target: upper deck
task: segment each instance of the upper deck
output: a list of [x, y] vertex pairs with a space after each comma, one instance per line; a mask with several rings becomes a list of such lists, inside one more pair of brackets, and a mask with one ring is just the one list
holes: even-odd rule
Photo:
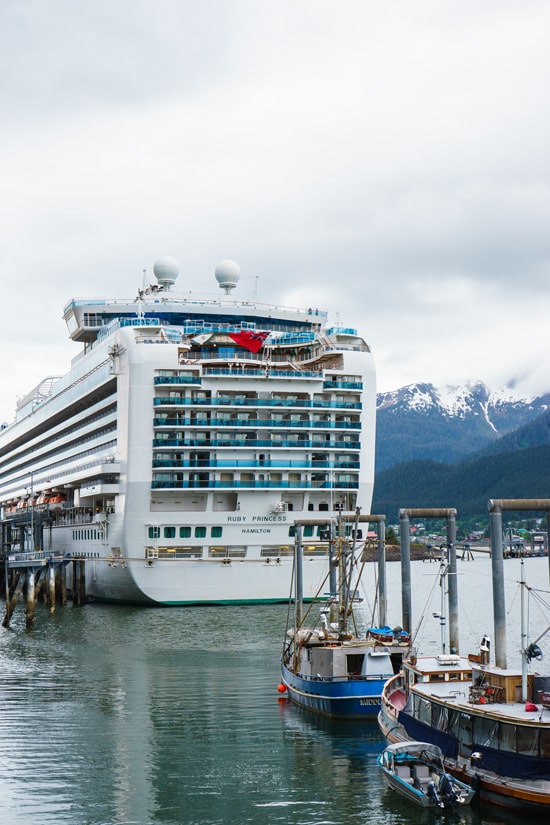
[[488, 664], [484, 665], [459, 656], [427, 656], [417, 659], [415, 664], [406, 662], [406, 670], [414, 674], [414, 683], [410, 686], [413, 693], [430, 701], [440, 702], [457, 710], [480, 716], [507, 721], [536, 724], [550, 727], [550, 714], [537, 706], [534, 711], [527, 711], [525, 702], [516, 700], [521, 686], [522, 674], [520, 669], [504, 669]]
[[88, 343], [94, 341], [101, 330], [115, 319], [158, 319], [162, 324], [181, 327], [185, 334], [196, 335], [226, 328], [231, 330], [246, 328], [295, 333], [318, 330], [327, 323], [327, 313], [317, 308], [299, 309], [263, 303], [210, 298], [198, 299], [157, 290], [152, 287], [140, 292], [135, 299], [97, 299], [73, 298], [66, 304], [63, 315], [72, 340]]

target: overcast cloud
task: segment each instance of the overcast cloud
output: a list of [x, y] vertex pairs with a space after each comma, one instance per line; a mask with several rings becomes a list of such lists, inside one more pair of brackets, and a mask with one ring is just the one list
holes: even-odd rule
[[157, 256], [172, 255], [181, 263], [180, 289], [215, 293], [214, 268], [219, 259], [232, 258], [242, 266], [239, 294], [264, 301], [328, 308], [333, 319], [358, 327], [374, 349], [380, 391], [417, 381], [445, 384], [480, 379], [496, 389], [513, 382], [523, 393], [549, 392], [550, 222], [549, 150], [550, 4], [544, 0], [401, 0], [276, 0], [5, 0], [0, 4], [1, 114], [0, 164], [2, 179], [0, 266], [2, 274], [0, 420], [11, 419], [16, 400], [47, 375], [64, 373], [78, 347], [70, 342], [61, 315], [67, 299], [78, 296], [132, 297]]

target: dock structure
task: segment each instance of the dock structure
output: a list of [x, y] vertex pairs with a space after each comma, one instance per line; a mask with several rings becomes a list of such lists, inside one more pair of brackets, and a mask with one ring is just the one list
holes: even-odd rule
[[547, 523], [550, 523], [550, 499], [492, 499], [487, 503], [490, 516], [491, 551], [493, 590], [493, 604], [495, 635], [495, 662], [497, 666], [506, 669], [507, 665], [506, 644], [506, 617], [504, 585], [502, 511], [541, 511], [546, 513]]
[[[457, 511], [453, 508], [403, 508], [399, 510], [400, 526], [401, 561], [402, 595], [402, 623], [405, 630], [412, 634], [412, 607], [410, 543], [410, 518], [446, 518], [447, 540], [446, 547], [449, 577], [448, 582], [449, 628], [449, 642], [451, 653], [459, 653], [458, 618], [457, 565], [456, 548], [456, 519]], [[441, 616], [440, 621], [445, 623], [445, 617]]]
[[[302, 545], [302, 531], [305, 526], [316, 526], [329, 527], [326, 537], [329, 543], [329, 556], [332, 560], [335, 545], [342, 539], [342, 524], [353, 524], [353, 530], [350, 537], [355, 547], [361, 536], [359, 525], [375, 524], [377, 536], [377, 558], [378, 580], [377, 594], [379, 619], [381, 626], [386, 623], [387, 598], [385, 565], [386, 561], [385, 546], [385, 529], [386, 515], [361, 514], [360, 507], [354, 512], [341, 512], [338, 518], [306, 518], [294, 520], [295, 536], [295, 567], [298, 572], [301, 567]], [[300, 611], [303, 598], [301, 574], [297, 572], [294, 584], [296, 611]], [[336, 569], [334, 564], [329, 564], [329, 590], [333, 595], [336, 591]], [[363, 547], [362, 564], [367, 561], [366, 550], [367, 543], [365, 539]], [[330, 618], [331, 623], [337, 619], [333, 613]], [[296, 613], [296, 627], [301, 617]]]
[[[41, 598], [49, 605], [50, 613], [55, 613], [56, 603], [65, 604], [67, 600], [65, 576], [67, 563], [74, 561], [71, 557], [51, 554], [47, 554], [43, 551], [12, 553], [4, 552], [3, 557], [6, 610], [2, 623], [3, 627], [9, 628], [12, 616], [21, 596], [25, 595], [25, 624], [27, 629], [34, 628], [36, 599]], [[83, 599], [84, 576], [81, 571], [77, 603], [82, 603]], [[82, 570], [84, 563], [80, 560], [73, 565], [73, 570]], [[75, 590], [73, 586], [73, 602], [75, 599]]]

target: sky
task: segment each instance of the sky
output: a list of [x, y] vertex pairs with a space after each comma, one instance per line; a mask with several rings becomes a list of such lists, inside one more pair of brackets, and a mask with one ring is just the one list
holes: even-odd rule
[[63, 375], [80, 346], [70, 341], [61, 314], [72, 297], [133, 297], [157, 258], [168, 255], [180, 262], [179, 288], [194, 295], [218, 293], [213, 271], [220, 259], [235, 259], [242, 269], [237, 295], [272, 303], [329, 309], [331, 321], [358, 328], [374, 352], [379, 392], [420, 381], [443, 385], [482, 380], [491, 388], [532, 395], [550, 391], [547, 357], [550, 347], [550, 48], [550, 2], [535, 0], [200, 0], [2, 0], [0, 7], [0, 175], [0, 272], [3, 295], [0, 304], [0, 421], [11, 421], [17, 400], [48, 375]]

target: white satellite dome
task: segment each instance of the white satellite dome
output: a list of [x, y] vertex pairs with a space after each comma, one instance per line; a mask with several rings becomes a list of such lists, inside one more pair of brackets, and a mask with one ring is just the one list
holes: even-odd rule
[[231, 260], [227, 259], [222, 261], [216, 266], [215, 273], [216, 280], [218, 281], [220, 288], [224, 289], [227, 295], [233, 289], [235, 288], [240, 278], [240, 268], [238, 264]]
[[179, 264], [175, 259], [169, 256], [165, 256], [156, 260], [153, 267], [153, 271], [160, 286], [168, 290], [175, 282], [179, 274]]

